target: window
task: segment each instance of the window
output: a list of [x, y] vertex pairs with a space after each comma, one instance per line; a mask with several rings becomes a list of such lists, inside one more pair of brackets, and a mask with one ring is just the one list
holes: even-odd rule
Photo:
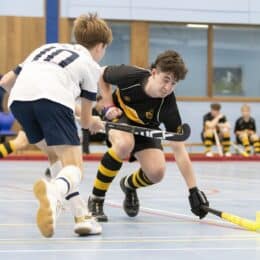
[[109, 24], [111, 27], [113, 35], [113, 39], [112, 43], [108, 47], [105, 55], [101, 62], [101, 65], [106, 65], [125, 64], [129, 64], [130, 62], [130, 26], [128, 23], [110, 22]]
[[207, 74], [207, 28], [190, 28], [184, 25], [171, 25], [155, 24], [151, 24], [149, 34], [150, 32], [150, 39], [149, 62], [153, 62], [158, 54], [166, 50], [172, 49], [175, 50], [181, 54], [189, 70], [185, 80], [178, 83], [176, 90], [176, 96], [206, 96]]
[[218, 96], [231, 96], [260, 97], [260, 75], [259, 71], [260, 63], [260, 28], [230, 27], [218, 26], [214, 26], [214, 56], [213, 61], [214, 65], [213, 68], [213, 95]]

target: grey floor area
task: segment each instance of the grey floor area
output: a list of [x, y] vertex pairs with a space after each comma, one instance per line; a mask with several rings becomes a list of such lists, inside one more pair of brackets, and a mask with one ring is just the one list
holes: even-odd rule
[[[139, 191], [142, 208], [137, 218], [128, 218], [124, 213], [121, 207], [123, 196], [118, 186], [120, 178], [138, 168], [136, 163], [125, 163], [120, 173], [114, 181], [107, 195], [105, 210], [109, 217], [109, 222], [103, 225], [103, 235], [86, 237], [77, 237], [73, 232], [73, 219], [68, 209], [58, 219], [55, 236], [49, 240], [40, 236], [35, 224], [35, 215], [37, 204], [32, 192], [32, 184], [43, 175], [48, 162], [18, 161], [0, 161], [1, 186], [0, 193], [0, 259], [21, 259], [25, 260], [38, 259], [60, 259], [64, 260], [71, 259], [105, 259], [109, 260], [138, 259], [177, 259], [207, 260], [222, 259], [249, 259], [260, 259], [260, 234], [240, 229], [230, 224], [223, 223], [217, 217], [209, 216], [201, 222], [190, 213], [188, 201], [188, 192], [177, 168], [175, 163], [167, 162], [167, 170], [164, 180], [159, 184]], [[213, 207], [254, 220], [256, 211], [260, 210], [260, 181], [259, 162], [193, 162], [197, 174], [199, 187], [204, 190]], [[90, 192], [98, 162], [85, 162], [85, 176], [81, 186], [82, 193], [86, 200]]]

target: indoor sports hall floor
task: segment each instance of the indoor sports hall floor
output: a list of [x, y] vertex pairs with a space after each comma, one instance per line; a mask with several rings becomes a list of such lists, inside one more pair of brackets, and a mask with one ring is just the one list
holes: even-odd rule
[[[32, 194], [32, 185], [34, 181], [41, 177], [47, 165], [47, 161], [0, 161], [0, 168], [1, 181], [0, 198], [1, 211], [0, 218], [0, 259], [47, 260], [60, 259], [64, 260], [71, 259], [77, 260], [84, 259], [117, 260], [134, 259], [172, 259], [213, 260], [226, 259], [247, 260], [260, 259], [260, 234], [243, 230], [234, 226], [225, 223], [213, 216], [208, 216], [205, 221], [200, 222], [190, 213], [187, 196], [187, 190], [174, 162], [167, 162], [167, 173], [162, 183], [143, 190], [139, 192], [142, 208], [138, 218], [127, 218], [121, 207], [123, 196], [118, 185], [120, 178], [136, 169], [139, 165], [125, 163], [120, 175], [116, 178], [108, 194], [105, 210], [109, 217], [109, 222], [103, 225], [103, 234], [98, 236], [78, 237], [73, 233], [73, 220], [69, 210], [65, 210], [59, 219], [55, 236], [50, 239], [42, 238], [35, 225], [35, 215], [37, 203]], [[260, 209], [260, 162], [193, 162], [199, 181], [199, 186], [206, 192], [212, 207], [252, 219], [254, 219], [256, 211]], [[85, 177], [81, 187], [82, 193], [86, 199], [90, 192], [98, 162], [85, 162]]]

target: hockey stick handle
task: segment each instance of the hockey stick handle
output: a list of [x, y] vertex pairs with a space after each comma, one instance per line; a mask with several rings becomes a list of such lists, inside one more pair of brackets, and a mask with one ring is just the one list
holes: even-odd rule
[[218, 152], [220, 156], [223, 156], [222, 146], [221, 146], [218, 134], [217, 133], [216, 129], [213, 129], [213, 132], [215, 140], [217, 146]]
[[231, 146], [236, 150], [242, 155], [245, 157], [248, 157], [250, 155], [248, 153], [244, 151], [237, 145], [233, 142], [231, 142]]
[[229, 222], [244, 228], [251, 231], [257, 231], [259, 228], [260, 230], [260, 223], [244, 218], [238, 216], [225, 212], [220, 211], [206, 206], [202, 206], [203, 210], [204, 210], [225, 220]]
[[130, 125], [122, 123], [108, 122], [104, 122], [106, 131], [107, 132], [111, 129], [128, 132], [133, 134], [136, 135], [140, 135], [146, 137], [158, 139], [162, 140], [179, 141], [185, 141], [190, 135], [190, 128], [188, 124], [183, 124], [182, 126], [182, 130], [183, 131], [174, 133], [175, 132], [168, 132], [163, 130], [153, 129], [148, 128], [140, 126]]

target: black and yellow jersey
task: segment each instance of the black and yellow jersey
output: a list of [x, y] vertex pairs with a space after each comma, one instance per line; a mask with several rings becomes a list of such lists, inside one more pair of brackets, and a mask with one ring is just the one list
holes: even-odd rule
[[[215, 118], [214, 117], [211, 113], [212, 112], [209, 112], [203, 116], [203, 130], [205, 130], [205, 124], [207, 121], [211, 121]], [[221, 117], [218, 122], [219, 123], [226, 123], [227, 121], [226, 116]]]
[[250, 117], [248, 121], [246, 121], [242, 118], [244, 117], [241, 117], [236, 120], [234, 132], [238, 131], [251, 130], [255, 132], [256, 132], [256, 126], [254, 118]]
[[149, 70], [143, 69], [138, 67], [125, 65], [118, 66], [109, 66], [105, 69], [103, 77], [104, 81], [110, 84], [116, 85], [117, 87], [113, 94], [113, 100], [116, 106], [120, 107], [123, 111], [125, 115], [133, 124], [142, 125], [152, 128], [158, 128], [161, 123], [164, 124], [167, 131], [176, 132], [181, 124], [181, 120], [174, 93], [171, 94], [164, 98], [153, 98], [147, 95], [144, 90], [144, 87], [151, 73]]

